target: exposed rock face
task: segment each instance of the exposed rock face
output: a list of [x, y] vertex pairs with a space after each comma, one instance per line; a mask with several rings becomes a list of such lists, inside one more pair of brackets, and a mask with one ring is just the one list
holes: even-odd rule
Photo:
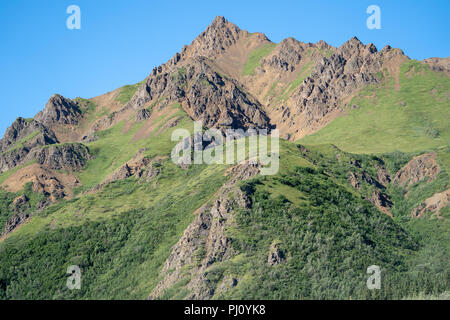
[[8, 170], [32, 160], [32, 156], [29, 154], [32, 149], [41, 146], [57, 143], [57, 139], [54, 133], [40, 123], [34, 120], [26, 120], [22, 118], [18, 118], [7, 130], [4, 136], [0, 141], [0, 173]]
[[351, 186], [356, 189], [360, 189], [360, 179], [356, 173], [350, 171], [348, 180]]
[[270, 128], [269, 119], [262, 110], [262, 105], [255, 99], [243, 91], [236, 82], [228, 79], [215, 72], [206, 64], [204, 60], [200, 60], [193, 69], [188, 69], [188, 76], [198, 74], [192, 79], [194, 83], [186, 94], [186, 104], [188, 113], [192, 114], [194, 119], [200, 120], [208, 127], [222, 127], [241, 128], [245, 129], [253, 127], [260, 128]]
[[282, 72], [293, 72], [300, 61], [305, 50], [300, 42], [292, 38], [287, 38], [280, 42], [275, 51], [270, 58], [264, 58], [261, 62], [262, 67], [269, 66]]
[[[361, 190], [363, 183], [374, 187], [371, 196], [367, 197], [367, 200], [373, 204], [381, 211], [392, 217], [390, 210], [393, 204], [390, 198], [387, 194], [383, 192], [385, 188], [386, 184], [382, 184], [372, 177], [365, 171], [359, 172], [354, 172], [350, 171], [348, 181], [355, 189]], [[380, 176], [380, 169], [383, 173], [382, 178], [386, 178], [387, 171], [383, 168], [379, 167], [378, 173]], [[355, 161], [355, 166], [360, 167], [359, 163]], [[385, 179], [384, 182], [388, 182]]]
[[409, 162], [401, 169], [397, 172], [393, 180], [394, 183], [407, 189], [412, 185], [418, 182], [426, 179], [429, 182], [433, 181], [437, 176], [440, 170], [440, 168], [436, 161], [437, 154], [433, 152], [431, 153], [427, 153], [414, 158]]
[[206, 127], [254, 128], [270, 128], [269, 120], [264, 112], [261, 104], [253, 97], [244, 91], [237, 82], [216, 72], [205, 57], [198, 57], [191, 60], [187, 64], [180, 67], [148, 78], [146, 83], [141, 87], [127, 106], [138, 110], [149, 102], [160, 100], [165, 97], [170, 101], [179, 101], [188, 114], [195, 120], [201, 120]]
[[49, 173], [40, 173], [32, 178], [33, 182], [32, 189], [35, 193], [43, 194], [46, 197], [52, 202], [65, 198], [67, 195], [65, 188], [62, 182], [56, 177]]
[[55, 94], [50, 98], [45, 107], [43, 111], [39, 112], [34, 119], [44, 124], [50, 126], [56, 124], [68, 125], [66, 124], [76, 125], [82, 117], [82, 113], [80, 109], [76, 103], [69, 99], [57, 94]]
[[9, 219], [5, 225], [2, 235], [3, 236], [7, 235], [20, 225], [24, 223], [28, 218], [29, 220], [30, 214], [28, 213], [22, 212], [14, 214], [10, 219]]
[[[162, 270], [163, 280], [158, 284], [150, 296], [151, 300], [163, 294], [166, 290], [185, 277], [187, 272], [192, 280], [186, 285], [190, 292], [186, 299], [208, 299], [214, 295], [216, 283], [210, 283], [206, 277], [208, 269], [215, 263], [231, 258], [235, 253], [230, 245], [230, 240], [225, 234], [226, 227], [232, 223], [231, 211], [236, 207], [247, 208], [251, 206], [250, 200], [242, 191], [234, 187], [238, 181], [248, 179], [259, 173], [259, 166], [246, 162], [231, 169], [229, 173], [230, 179], [219, 191], [213, 204], [206, 204], [198, 210], [198, 215], [184, 233], [182, 237], [174, 247]], [[184, 270], [188, 265], [192, 265], [191, 269]], [[233, 196], [229, 197], [231, 192]]]
[[388, 171], [384, 167], [380, 166], [381, 167], [377, 167], [377, 179], [385, 188], [391, 181], [391, 177]]
[[[287, 139], [294, 140], [321, 129], [342, 112], [348, 99], [363, 87], [381, 81], [374, 75], [385, 70], [394, 73], [402, 62], [408, 60], [402, 51], [387, 46], [379, 53], [373, 44], [363, 45], [355, 36], [337, 49], [322, 41], [315, 44], [300, 42], [290, 37], [276, 45], [271, 54], [261, 59], [253, 76], [241, 76], [240, 72], [230, 70], [230, 65], [242, 68], [251, 51], [246, 47], [249, 41], [256, 41], [252, 50], [271, 43], [263, 34], [252, 35], [242, 30], [222, 17], [217, 17], [210, 26], [189, 45], [167, 62], [154, 70], [124, 109], [142, 110], [152, 102], [156, 102], [163, 98], [167, 98], [166, 103], [180, 103], [192, 119], [202, 120], [207, 127], [227, 127], [238, 128], [261, 127], [268, 128], [276, 126]], [[281, 100], [269, 95], [268, 89], [276, 86], [280, 82], [285, 96]], [[304, 79], [301, 84], [289, 89], [290, 84], [299, 76]], [[146, 116], [145, 111], [140, 111], [136, 119], [141, 122]]]
[[392, 217], [392, 214], [389, 209], [391, 208], [393, 204], [388, 195], [379, 191], [378, 189], [374, 189], [371, 198], [369, 198], [369, 201], [373, 204], [381, 211]]
[[80, 185], [80, 183], [76, 176], [68, 173], [58, 172], [38, 163], [33, 163], [18, 170], [9, 176], [0, 186], [11, 192], [18, 192], [23, 189], [27, 183], [31, 183], [33, 192], [44, 195], [46, 199], [38, 206], [38, 209], [43, 207], [45, 204], [49, 204], [63, 198], [69, 198], [73, 195], [71, 189]]
[[275, 244], [275, 243], [271, 245], [267, 263], [272, 266], [277, 265], [286, 261], [286, 258], [284, 252], [279, 248], [278, 244]]
[[154, 162], [149, 158], [141, 157], [143, 158], [134, 159], [130, 161], [124, 165], [114, 172], [108, 181], [109, 182], [125, 179], [129, 177], [134, 176], [137, 178], [142, 178], [148, 182], [152, 178], [156, 177], [160, 172], [159, 166], [156, 164], [160, 164], [158, 162]]
[[14, 199], [14, 200], [11, 204], [15, 211], [20, 211], [23, 206], [28, 203], [29, 200], [27, 196], [26, 195], [22, 195]]
[[142, 110], [138, 110], [136, 114], [136, 120], [137, 122], [146, 120], [147, 119], [150, 117], [151, 113], [149, 110], [145, 109], [140, 109]]
[[[400, 64], [408, 59], [401, 50], [388, 47], [379, 52], [373, 44], [363, 45], [357, 38], [353, 38], [345, 43], [339, 48], [335, 48], [322, 41], [315, 44], [298, 42], [294, 39], [288, 38], [278, 44], [270, 55], [261, 60], [261, 64], [254, 77], [242, 79], [246, 87], [259, 99], [269, 104], [268, 112], [272, 122], [281, 130], [282, 136], [287, 136], [292, 141], [314, 132], [326, 125], [342, 112], [346, 104], [350, 102], [350, 98], [362, 88], [370, 84], [375, 84], [380, 81], [375, 74], [389, 71], [392, 75], [397, 71]], [[296, 77], [304, 81], [290, 88]], [[283, 91], [279, 91], [271, 98], [272, 91], [281, 87]], [[275, 97], [282, 93], [282, 99]], [[272, 88], [268, 91], [260, 88]], [[262, 77], [265, 81], [258, 81]]]
[[377, 53], [376, 49], [372, 44], [365, 46], [356, 38], [352, 38], [333, 53], [329, 58], [325, 57], [315, 66], [313, 72], [303, 82], [291, 97], [290, 103], [294, 108], [294, 114], [303, 115], [304, 119], [304, 123], [308, 126], [314, 126], [328, 114], [340, 108], [343, 98], [350, 95], [359, 88], [366, 85], [378, 82], [373, 74], [381, 68], [382, 64], [382, 55]]
[[155, 76], [173, 69], [178, 64], [189, 59], [201, 57], [207, 57], [213, 59], [226, 51], [230, 47], [236, 43], [242, 36], [243, 32], [235, 25], [231, 23], [221, 16], [217, 16], [212, 23], [208, 26], [206, 30], [199, 35], [189, 46], [184, 46], [180, 53], [176, 53], [168, 62], [152, 70], [151, 76]]
[[[67, 144], [42, 148], [41, 147], [57, 144], [58, 140], [53, 131], [35, 119], [28, 119], [18, 118], [7, 130], [4, 136], [0, 141], [0, 173], [11, 169], [19, 165], [24, 164], [32, 160], [37, 159], [39, 163], [56, 170], [64, 169], [71, 170], [77, 170], [85, 164], [86, 160], [90, 158], [88, 149], [84, 146], [80, 144]], [[56, 101], [64, 101], [59, 97], [55, 97]]]
[[450, 201], [450, 189], [448, 189], [440, 193], [436, 193], [431, 197], [427, 199], [417, 207], [411, 212], [411, 216], [415, 218], [419, 218], [423, 216], [427, 212], [431, 212], [438, 217], [440, 217], [440, 210], [445, 207], [449, 205]]
[[444, 72], [448, 75], [450, 75], [450, 57], [446, 57], [448, 58], [433, 58], [425, 59], [424, 62], [428, 64], [430, 66], [431, 70], [439, 72]]
[[96, 192], [102, 189], [106, 185], [115, 181], [122, 180], [133, 176], [138, 179], [141, 179], [146, 182], [150, 181], [161, 173], [162, 166], [159, 159], [153, 159], [144, 157], [142, 153], [145, 149], [142, 149], [129, 161], [123, 165], [115, 171], [107, 178], [101, 183], [93, 188], [89, 193]]
[[202, 56], [206, 57], [217, 54], [220, 54], [232, 45], [235, 44], [240, 37], [242, 31], [235, 25], [229, 22], [223, 16], [217, 16], [213, 21], [211, 25], [193, 41], [189, 48], [186, 48], [187, 53], [192, 56]]
[[166, 63], [155, 69], [124, 108], [138, 110], [137, 120], [141, 121], [148, 116], [145, 111], [141, 111], [151, 103], [163, 101], [162, 107], [178, 102], [193, 120], [201, 120], [206, 127], [227, 128], [271, 128], [270, 121], [264, 111], [262, 104], [254, 97], [235, 79], [225, 74], [214, 62], [217, 57], [223, 56], [229, 48], [235, 45], [243, 36], [248, 34], [222, 17], [216, 17], [212, 24], [188, 46]]
[[0, 173], [2, 173], [9, 170], [14, 168], [22, 164], [24, 164], [28, 162], [32, 159], [29, 155], [29, 149], [25, 148], [19, 148], [7, 153], [0, 155]]
[[359, 189], [362, 181], [366, 182], [368, 184], [380, 189], [384, 189], [384, 186], [377, 181], [376, 179], [372, 178], [368, 172], [364, 171], [361, 172], [363, 173], [355, 172], [350, 172], [349, 175], [349, 182], [354, 188]]
[[56, 143], [58, 142], [56, 137], [52, 131], [37, 121], [32, 119], [24, 119], [19, 116], [13, 123], [6, 131], [4, 137], [0, 141], [0, 153], [3, 153], [14, 147], [17, 142], [20, 142], [29, 149], [31, 149], [37, 146], [41, 146]]
[[377, 181], [376, 179], [372, 178], [368, 172], [364, 171], [363, 170], [362, 177], [365, 182], [366, 182], [370, 185], [374, 186], [379, 189], [384, 189], [384, 186]]
[[6, 223], [2, 232], [1, 236], [4, 236], [8, 234], [25, 221], [29, 218], [30, 214], [25, 212], [27, 210], [31, 207], [28, 202], [30, 200], [24, 195], [23, 195], [16, 198], [10, 205], [15, 213]]
[[35, 151], [35, 158], [37, 159], [38, 163], [50, 169], [57, 170], [77, 171], [86, 165], [87, 161], [92, 158], [91, 157], [89, 150], [85, 145], [78, 143], [72, 143], [68, 144], [51, 146]]
[[[86, 146], [76, 143], [72, 144], [56, 145], [58, 141], [53, 131], [35, 119], [28, 119], [18, 118], [7, 130], [4, 137], [0, 142], [0, 173], [30, 162], [37, 159], [37, 164], [30, 165], [18, 171], [18, 175], [13, 175], [14, 179], [8, 179], [6, 185], [11, 187], [17, 191], [21, 189], [27, 182], [31, 182], [33, 191], [44, 195], [47, 199], [39, 206], [42, 207], [61, 198], [68, 198], [71, 194], [69, 188], [78, 184], [78, 180], [69, 179], [66, 177], [61, 178], [59, 174], [51, 170], [59, 170], [76, 171], [83, 167], [90, 158], [89, 151]], [[8, 233], [29, 218], [30, 214], [20, 210], [16, 210], [17, 212], [8, 222], [5, 228], [5, 232]], [[41, 120], [48, 121], [52, 118], [49, 112], [47, 118], [43, 117]], [[59, 98], [55, 98], [55, 101], [59, 101]]]

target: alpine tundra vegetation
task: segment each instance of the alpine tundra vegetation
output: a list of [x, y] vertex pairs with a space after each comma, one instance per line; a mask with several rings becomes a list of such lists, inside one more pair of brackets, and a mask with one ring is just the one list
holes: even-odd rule
[[[208, 28], [166, 63], [156, 68], [142, 81], [90, 99], [69, 99], [55, 93], [41, 112], [31, 119], [17, 118], [0, 141], [0, 299], [445, 299], [449, 299], [450, 212], [449, 208], [450, 132], [450, 58], [432, 58], [421, 61], [411, 60], [401, 49], [385, 46], [382, 50], [353, 38], [336, 48], [323, 41], [306, 44], [290, 37], [276, 44], [261, 33], [250, 33], [217, 16]], [[265, 165], [248, 156], [235, 163], [173, 163], [171, 153], [178, 142], [171, 138], [176, 129], [194, 134], [195, 122], [201, 122], [204, 130], [263, 130], [280, 132], [278, 170], [270, 175], [260, 174]], [[66, 286], [68, 266], [80, 267], [82, 282], [79, 290], [71, 290]], [[367, 267], [377, 265], [381, 271], [381, 289], [369, 290]], [[236, 142], [236, 151], [251, 147], [246, 135]]]

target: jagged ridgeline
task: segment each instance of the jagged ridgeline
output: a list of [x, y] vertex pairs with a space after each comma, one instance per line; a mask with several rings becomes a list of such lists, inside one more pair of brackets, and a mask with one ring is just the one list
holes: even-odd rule
[[[263, 34], [244, 31], [218, 16], [207, 29], [166, 63], [154, 69], [144, 81], [89, 99], [52, 96], [43, 110], [31, 119], [18, 118], [7, 130], [0, 144], [0, 299], [418, 299], [449, 298], [449, 178], [450, 58], [433, 58], [422, 61], [411, 60], [400, 50], [387, 46], [380, 51], [353, 38], [337, 48], [323, 42], [305, 43], [289, 38], [275, 44]], [[194, 134], [194, 121], [201, 121], [205, 128], [280, 131], [279, 170], [276, 175], [261, 175], [262, 164], [247, 160], [234, 164], [175, 165], [170, 156], [176, 142], [170, 140], [174, 130], [185, 129]], [[73, 265], [80, 267], [82, 280], [81, 290], [68, 290], [66, 269]], [[381, 268], [381, 290], [367, 289], [367, 268], [374, 264]]]

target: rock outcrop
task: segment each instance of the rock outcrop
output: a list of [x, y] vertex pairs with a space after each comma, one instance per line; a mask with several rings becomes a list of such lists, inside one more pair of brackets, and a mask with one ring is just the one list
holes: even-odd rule
[[[378, 208], [382, 212], [392, 217], [392, 213], [390, 211], [393, 205], [393, 203], [388, 195], [384, 192], [389, 180], [387, 170], [383, 167], [378, 167], [378, 177], [384, 179], [382, 183], [372, 177], [367, 171], [357, 172], [350, 171], [349, 174], [348, 181], [352, 187], [358, 190], [362, 189], [363, 185], [371, 186], [372, 191], [370, 195], [371, 196], [367, 195], [366, 199]], [[359, 162], [352, 160], [352, 161], [356, 167], [360, 168]]]
[[[288, 117], [281, 116], [279, 121], [284, 122], [288, 121], [292, 126], [297, 128], [301, 125], [314, 131], [331, 121], [325, 118], [335, 112], [340, 112], [346, 98], [352, 95], [359, 89], [370, 84], [379, 83], [375, 74], [382, 69], [383, 65], [396, 54], [403, 54], [400, 52], [394, 51], [388, 53], [384, 51], [378, 52], [373, 44], [364, 45], [355, 37], [345, 43], [340, 47], [332, 51], [330, 46], [324, 50], [330, 50], [330, 57], [324, 56], [316, 63], [310, 75], [303, 80], [303, 81], [287, 100], [286, 105], [289, 109], [290, 113]], [[306, 133], [309, 130], [303, 129]]]
[[189, 47], [185, 47], [182, 52], [182, 55], [197, 56], [202, 56], [206, 57], [220, 54], [237, 42], [241, 36], [242, 32], [239, 27], [228, 21], [222, 16], [217, 16], [204, 32], [201, 33], [192, 43]]
[[38, 163], [33, 163], [17, 170], [5, 179], [0, 186], [10, 192], [18, 192], [24, 189], [27, 184], [31, 182], [31, 190], [35, 193], [41, 194], [45, 197], [44, 202], [49, 204], [63, 198], [67, 199], [73, 197], [72, 189], [80, 185], [80, 182], [76, 176], [72, 174], [53, 170], [45, 166]]
[[411, 217], [418, 218], [422, 217], [425, 213], [429, 212], [434, 214], [435, 216], [440, 217], [440, 210], [445, 207], [449, 205], [450, 201], [450, 189], [445, 190], [445, 191], [435, 194], [431, 197], [427, 199], [423, 202], [417, 207], [413, 209], [411, 213]]
[[150, 181], [161, 173], [162, 167], [161, 160], [164, 158], [156, 158], [152, 159], [144, 156], [143, 153], [146, 149], [141, 149], [133, 158], [113, 172], [112, 174], [103, 181], [88, 192], [89, 193], [94, 193], [102, 190], [104, 186], [115, 181], [126, 179], [130, 177], [134, 177], [141, 180], [145, 182], [149, 182]]
[[39, 149], [34, 152], [34, 156], [38, 163], [43, 166], [50, 169], [56, 170], [77, 171], [84, 167], [88, 160], [92, 158], [87, 147], [80, 143], [67, 143], [60, 145], [53, 145]]
[[438, 72], [445, 72], [449, 77], [450, 75], [450, 57], [446, 57], [448, 58], [433, 58], [425, 59], [424, 62], [430, 66], [431, 70]]
[[393, 217], [391, 211], [390, 213], [390, 208], [392, 208], [393, 204], [391, 200], [388, 195], [384, 193], [377, 189], [374, 189], [372, 195], [368, 200], [378, 208], [378, 209], [391, 217]]
[[45, 125], [49, 126], [57, 124], [64, 125], [76, 125], [82, 117], [82, 112], [78, 106], [75, 102], [60, 95], [56, 94], [50, 98], [45, 107], [43, 111], [39, 112], [34, 119]]
[[30, 218], [30, 214], [26, 212], [21, 212], [13, 215], [6, 223], [3, 231], [1, 235], [1, 236], [5, 236], [7, 235]]
[[159, 175], [161, 171], [160, 167], [161, 165], [160, 163], [149, 158], [143, 157], [139, 157], [131, 160], [122, 166], [111, 175], [107, 180], [108, 183], [113, 181], [122, 180], [127, 178], [133, 176], [139, 179], [143, 179], [148, 182], [151, 179]]
[[210, 299], [214, 294], [217, 283], [211, 283], [207, 278], [208, 269], [214, 264], [230, 258], [236, 254], [231, 247], [230, 240], [225, 233], [227, 226], [233, 223], [231, 214], [235, 207], [246, 208], [251, 207], [251, 201], [239, 188], [235, 188], [237, 182], [251, 178], [259, 173], [259, 165], [246, 162], [232, 168], [229, 173], [230, 177], [226, 184], [217, 192], [216, 200], [206, 204], [198, 210], [197, 216], [185, 231], [183, 236], [173, 248], [161, 272], [163, 279], [152, 292], [149, 299], [154, 299], [162, 295], [164, 291], [186, 277], [186, 271], [191, 279], [187, 285], [190, 293], [185, 299]]
[[288, 38], [281, 41], [270, 57], [264, 58], [262, 59], [261, 64], [262, 68], [269, 67], [279, 71], [280, 72], [294, 72], [297, 66], [306, 52], [304, 45], [295, 39], [291, 38]]
[[27, 148], [18, 148], [20, 149], [15, 149], [9, 152], [3, 153], [5, 154], [0, 155], [0, 173], [10, 170], [22, 164], [24, 164], [28, 162], [32, 159], [29, 155], [29, 151], [31, 151]]
[[385, 187], [390, 183], [392, 179], [390, 173], [382, 166], [377, 166], [377, 180]]
[[26, 119], [18, 117], [6, 131], [3, 138], [0, 141], [0, 153], [4, 153], [15, 147], [17, 143], [21, 142], [21, 144], [29, 149], [31, 149], [37, 146], [41, 146], [50, 144], [57, 143], [56, 137], [52, 131], [36, 120], [30, 119]]
[[141, 109], [136, 112], [136, 116], [135, 118], [137, 122], [146, 120], [147, 119], [151, 116], [151, 112], [147, 109]]
[[425, 180], [429, 182], [433, 181], [437, 176], [440, 170], [440, 168], [436, 161], [437, 155], [435, 152], [430, 152], [416, 157], [409, 162], [402, 168], [397, 172], [393, 180], [394, 183], [406, 189], [418, 182]]
[[51, 202], [54, 202], [67, 196], [66, 190], [64, 185], [58, 178], [51, 174], [47, 174], [43, 173], [44, 174], [36, 175], [34, 179], [32, 188], [34, 192], [41, 194], [50, 199]]
[[8, 170], [32, 160], [30, 153], [34, 148], [57, 143], [58, 141], [53, 131], [49, 129], [36, 120], [28, 119], [18, 118], [7, 130], [4, 136], [0, 141], [0, 173]]
[[281, 263], [285, 263], [286, 259], [284, 252], [280, 249], [278, 244], [277, 243], [273, 243], [270, 248], [268, 257], [267, 262], [270, 266], [272, 266], [277, 265]]
[[265, 113], [261, 104], [257, 99], [244, 91], [237, 81], [227, 77], [217, 72], [208, 59], [203, 57], [197, 57], [190, 60], [185, 64], [181, 64], [176, 68], [149, 77], [143, 86], [138, 90], [129, 103], [127, 107], [139, 110], [145, 107], [151, 101], [160, 101], [166, 98], [166, 105], [169, 101], [179, 102], [192, 119], [202, 121], [204, 126], [211, 128], [271, 128], [270, 121]]
[[[388, 72], [394, 75], [398, 70], [400, 64], [409, 59], [402, 51], [387, 46], [380, 51], [372, 44], [365, 45], [355, 37], [351, 39], [337, 49], [322, 41], [315, 44], [300, 42], [292, 38], [288, 38], [275, 45], [261, 33], [250, 34], [221, 17], [216, 17], [210, 26], [188, 46], [184, 46], [182, 50], [166, 63], [154, 69], [123, 110], [133, 109], [138, 111], [136, 120], [141, 121], [147, 118], [146, 107], [164, 100], [162, 106], [178, 102], [193, 120], [202, 120], [207, 127], [220, 127], [243, 128], [255, 127], [272, 128], [276, 126], [287, 139], [294, 140], [317, 131], [329, 123], [343, 111], [351, 96], [367, 85], [376, 84], [382, 81], [378, 74]], [[266, 45], [273, 45], [273, 51], [267, 56], [260, 59], [254, 75], [246, 76], [230, 67], [243, 68], [252, 51]], [[269, 87], [278, 90], [277, 94], [272, 96]], [[302, 83], [293, 84], [299, 79], [303, 79]]]

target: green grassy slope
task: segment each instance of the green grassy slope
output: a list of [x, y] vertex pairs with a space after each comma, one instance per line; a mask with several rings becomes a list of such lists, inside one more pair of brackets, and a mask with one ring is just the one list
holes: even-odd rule
[[[238, 255], [222, 263], [215, 263], [206, 276], [216, 288], [227, 277], [232, 276], [239, 280], [238, 285], [229, 291], [218, 294], [213, 298], [284, 299], [336, 298], [341, 299], [374, 298], [408, 298], [420, 295], [438, 296], [449, 289], [448, 272], [444, 262], [448, 260], [448, 225], [426, 218], [419, 220], [408, 219], [408, 207], [398, 200], [397, 219], [392, 220], [364, 199], [368, 190], [356, 191], [347, 182], [350, 158], [360, 161], [362, 169], [374, 175], [374, 165], [383, 161], [388, 168], [397, 168], [410, 159], [411, 155], [401, 154], [377, 157], [345, 153], [331, 146], [312, 147], [307, 155], [301, 153], [294, 143], [281, 142], [280, 171], [276, 176], [259, 177], [241, 184], [241, 188], [253, 198], [253, 209], [237, 210], [233, 213], [235, 224], [226, 230]], [[0, 299], [112, 299], [145, 299], [158, 282], [161, 268], [170, 251], [194, 217], [193, 212], [210, 199], [226, 179], [224, 173], [226, 165], [193, 165], [187, 170], [180, 169], [168, 159], [162, 162], [162, 173], [154, 180], [148, 183], [136, 181], [133, 177], [108, 185], [99, 193], [85, 196], [55, 205], [39, 213], [0, 244]], [[383, 290], [375, 293], [365, 287], [367, 267], [373, 264], [381, 266], [383, 271]], [[83, 273], [83, 282], [81, 291], [71, 291], [65, 288], [67, 265], [80, 265]], [[270, 267], [266, 262], [270, 246], [276, 243], [286, 255], [286, 263]], [[186, 283], [181, 283], [165, 297], [174, 299]]]
[[[169, 116], [164, 115], [155, 120], [156, 128], [152, 134], [147, 139], [133, 139], [136, 133], [143, 125], [143, 123], [137, 123], [127, 130], [123, 121], [106, 130], [99, 132], [99, 139], [87, 145], [95, 158], [89, 162], [87, 167], [82, 171], [78, 175], [83, 185], [75, 191], [79, 192], [89, 190], [97, 184], [101, 182], [122, 165], [133, 157], [140, 149], [144, 148], [148, 149], [143, 154], [148, 157], [163, 156], [170, 155], [171, 150], [175, 143], [170, 140], [172, 132], [178, 128], [183, 128], [193, 132], [193, 123], [179, 105], [177, 104], [170, 107], [177, 109], [176, 113]], [[164, 123], [176, 117], [179, 121], [177, 126], [162, 130], [161, 127]]]
[[[169, 160], [162, 164], [162, 174], [150, 183], [138, 183], [133, 177], [107, 186], [102, 192], [58, 204], [40, 213], [0, 244], [0, 299], [67, 299], [80, 298], [103, 299], [143, 299], [147, 297], [150, 289], [158, 282], [158, 272], [170, 252], [170, 248], [179, 238], [184, 230], [194, 217], [192, 213], [202, 205], [224, 182], [224, 166], [195, 166], [186, 171], [178, 168]], [[67, 266], [74, 264], [79, 265], [83, 273], [82, 291], [69, 291], [65, 286]]]
[[276, 44], [270, 43], [257, 48], [252, 52], [251, 52], [246, 63], [245, 64], [242, 73], [243, 76], [250, 75], [254, 75], [255, 68], [259, 66], [260, 64], [261, 59], [269, 55], [276, 46]]
[[[193, 123], [177, 103], [169, 107], [175, 110], [169, 115], [163, 115], [153, 121], [155, 128], [148, 138], [134, 139], [135, 134], [145, 123], [138, 123], [126, 129], [124, 121], [98, 134], [98, 140], [88, 144], [93, 157], [81, 172], [76, 173], [83, 185], [75, 190], [77, 197], [69, 201], [63, 200], [41, 212], [35, 212], [31, 220], [16, 230], [0, 243], [0, 297], [5, 299], [130, 298], [143, 299], [148, 295], [149, 289], [157, 283], [157, 272], [169, 254], [171, 246], [176, 242], [193, 218], [192, 212], [199, 208], [225, 181], [224, 171], [226, 166], [217, 165], [192, 167], [186, 171], [176, 166], [167, 158], [176, 142], [170, 141], [172, 130], [183, 128], [193, 131]], [[134, 177], [107, 185], [100, 192], [93, 194], [82, 194], [101, 182], [144, 147], [143, 156], [151, 158], [161, 156], [158, 167], [162, 174], [148, 183], [137, 181]], [[39, 198], [28, 186], [24, 191], [16, 194], [5, 192], [0, 192], [0, 221], [3, 225], [14, 213], [11, 204], [14, 198], [22, 194], [27, 194], [33, 209]], [[83, 270], [83, 279], [87, 287], [79, 292], [70, 292], [65, 287], [66, 267], [73, 264], [79, 265]], [[163, 126], [165, 122], [174, 118], [178, 120], [178, 125], [168, 129]], [[14, 270], [19, 264], [21, 269]], [[6, 178], [7, 171], [1, 178]], [[32, 279], [29, 274], [36, 274]]]
[[[230, 290], [216, 295], [216, 299], [397, 299], [428, 295], [431, 299], [449, 291], [448, 248], [449, 243], [448, 210], [443, 213], [446, 220], [440, 221], [426, 217], [420, 220], [410, 218], [409, 209], [398, 198], [393, 209], [397, 216], [394, 220], [381, 213], [363, 198], [370, 192], [363, 189], [358, 192], [349, 186], [347, 179], [350, 168], [349, 159], [358, 160], [364, 170], [372, 174], [376, 171], [374, 165], [383, 163], [388, 167], [395, 167], [398, 158], [390, 156], [377, 157], [344, 153], [335, 148], [322, 146], [309, 151], [307, 159], [315, 164], [285, 166], [279, 175], [271, 177], [259, 177], [243, 184], [242, 189], [252, 196], [253, 208], [249, 210], [239, 210], [235, 213], [236, 225], [228, 231], [237, 251], [242, 253], [230, 261], [216, 265], [211, 272], [211, 278], [220, 280], [232, 277], [240, 280], [238, 285]], [[382, 291], [369, 291], [366, 286], [366, 268], [373, 264], [380, 266], [382, 270]], [[270, 246], [276, 243], [285, 254], [287, 262], [271, 267], [266, 263]], [[420, 182], [416, 187], [442, 190], [442, 179], [430, 184]], [[284, 151], [284, 164], [295, 161], [294, 150], [291, 145], [289, 155]]]
[[[312, 144], [331, 143], [346, 151], [361, 153], [380, 153], [398, 150], [405, 152], [421, 151], [449, 145], [450, 137], [449, 121], [450, 117], [450, 105], [449, 101], [450, 87], [450, 79], [445, 75], [431, 71], [425, 64], [417, 61], [411, 61], [402, 65], [399, 77], [400, 87], [398, 91], [394, 89], [394, 79], [387, 77], [381, 85], [364, 88], [349, 104], [344, 115], [337, 118], [324, 128], [312, 135], [302, 138], [300, 142], [307, 145]], [[352, 105], [357, 105], [360, 109], [351, 109]]]
[[[212, 265], [206, 276], [212, 287], [219, 288], [223, 282], [231, 277], [238, 280], [238, 284], [227, 291], [217, 291], [214, 299], [408, 299], [418, 297], [434, 298], [445, 296], [450, 290], [448, 262], [450, 258], [449, 207], [441, 211], [442, 220], [427, 214], [421, 219], [410, 218], [411, 210], [432, 195], [448, 188], [450, 164], [448, 119], [450, 83], [448, 77], [438, 75], [419, 62], [411, 61], [401, 67], [399, 91], [395, 89], [394, 80], [387, 75], [382, 84], [365, 88], [350, 102], [346, 113], [315, 134], [301, 140], [307, 151], [303, 151], [296, 143], [281, 141], [280, 172], [273, 176], [259, 176], [238, 186], [253, 200], [251, 209], [237, 208], [233, 213], [233, 222], [226, 231], [236, 253], [231, 259]], [[229, 165], [193, 165], [185, 170], [173, 164], [168, 157], [175, 143], [169, 140], [174, 129], [183, 128], [193, 131], [193, 123], [178, 104], [172, 104], [173, 113], [162, 115], [153, 121], [153, 132], [147, 137], [136, 140], [136, 135], [145, 123], [141, 122], [128, 126], [124, 121], [97, 134], [99, 139], [87, 144], [93, 156], [84, 169], [76, 174], [83, 185], [75, 190], [75, 199], [62, 201], [34, 214], [33, 218], [0, 242], [0, 299], [146, 299], [160, 280], [160, 271], [172, 248], [195, 217], [193, 213], [204, 204], [213, 200], [215, 194], [228, 178], [224, 174]], [[348, 183], [349, 171], [366, 172], [373, 177], [377, 177], [377, 166], [383, 164], [392, 175], [415, 156], [427, 150], [435, 150], [442, 170], [432, 183], [421, 181], [407, 191], [390, 183], [383, 191], [393, 200], [392, 218], [381, 212], [367, 200], [375, 189], [364, 183], [358, 191]], [[134, 156], [140, 149], [147, 158], [159, 157], [160, 175], [147, 182], [133, 177], [111, 183], [96, 193], [85, 194]], [[15, 213], [11, 203], [18, 195], [26, 194], [33, 208], [41, 198], [27, 185], [23, 192], [11, 193], [0, 190], [0, 227]], [[367, 267], [374, 264], [382, 267], [382, 291], [369, 291], [366, 286]], [[80, 265], [83, 274], [81, 290], [70, 291], [66, 287], [68, 265]], [[252, 53], [242, 73], [251, 74], [263, 57], [270, 53], [274, 45], [266, 45]], [[284, 262], [274, 266], [268, 265], [267, 260], [272, 245], [277, 245], [286, 258]], [[186, 291], [188, 277], [165, 292], [164, 298], [180, 298]], [[87, 124], [97, 117], [95, 105], [84, 100], [79, 101], [86, 104]], [[121, 103], [127, 103], [137, 86], [123, 87], [119, 99]], [[295, 88], [309, 71], [307, 65], [288, 89]], [[178, 125], [169, 129], [163, 125], [173, 118], [177, 118]], [[0, 174], [1, 182], [15, 171]], [[355, 160], [361, 165], [358, 169], [352, 164]]]

